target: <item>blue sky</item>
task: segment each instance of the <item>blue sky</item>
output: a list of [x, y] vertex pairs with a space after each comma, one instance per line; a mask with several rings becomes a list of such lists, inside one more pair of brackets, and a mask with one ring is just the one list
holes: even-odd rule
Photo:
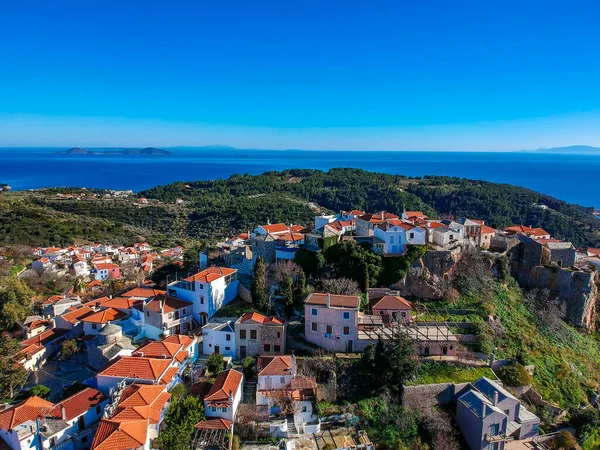
[[354, 149], [509, 150], [577, 144], [600, 145], [600, 1], [420, 1], [414, 2], [306, 1], [59, 1], [45, 2], [22, 0], [1, 3], [0, 10], [0, 146], [54, 145], [63, 146], [207, 145], [220, 144], [258, 148]]

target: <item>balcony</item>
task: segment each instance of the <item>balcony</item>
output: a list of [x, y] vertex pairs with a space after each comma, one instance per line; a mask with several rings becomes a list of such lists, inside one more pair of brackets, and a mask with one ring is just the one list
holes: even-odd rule
[[502, 433], [495, 435], [489, 435], [487, 432], [484, 437], [484, 438], [488, 443], [505, 442], [511, 441], [514, 440], [514, 436], [507, 436], [503, 433]]
[[181, 316], [177, 319], [167, 319], [167, 321], [165, 321], [163, 325], [163, 329], [169, 329], [176, 326], [181, 325], [181, 324], [191, 322], [193, 318], [193, 314], [188, 314], [184, 316]]

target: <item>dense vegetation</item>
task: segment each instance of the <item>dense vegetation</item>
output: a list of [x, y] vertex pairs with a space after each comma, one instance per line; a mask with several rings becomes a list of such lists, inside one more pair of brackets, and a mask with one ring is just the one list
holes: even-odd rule
[[[311, 224], [316, 213], [353, 208], [371, 212], [382, 210], [399, 213], [405, 210], [421, 210], [431, 216], [464, 216], [483, 219], [491, 226], [502, 227], [515, 223], [542, 227], [557, 237], [570, 240], [577, 246], [600, 246], [600, 222], [592, 216], [592, 209], [570, 204], [517, 186], [446, 177], [413, 178], [369, 172], [357, 169], [332, 169], [327, 172], [312, 170], [293, 170], [266, 173], [258, 176], [238, 175], [212, 181], [179, 182], [143, 191], [139, 194], [151, 200], [148, 206], [136, 207], [134, 198], [102, 198], [78, 200], [57, 198], [55, 189], [32, 192], [5, 193], [0, 195], [0, 242], [42, 245], [70, 243], [77, 238], [92, 240], [130, 241], [139, 235], [152, 242], [165, 245], [190, 239], [212, 241], [254, 228], [258, 224], [272, 222]], [[185, 204], [175, 204], [177, 198], [183, 199]]]

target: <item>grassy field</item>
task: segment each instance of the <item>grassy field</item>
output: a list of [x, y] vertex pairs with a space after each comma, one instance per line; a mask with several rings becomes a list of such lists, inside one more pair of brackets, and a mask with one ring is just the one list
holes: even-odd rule
[[458, 366], [450, 365], [444, 362], [432, 361], [425, 361], [420, 364], [416, 378], [407, 385], [431, 384], [442, 383], [450, 383], [448, 382], [459, 383], [472, 382], [484, 376], [493, 379], [497, 379], [489, 367], [478, 367]]
[[226, 317], [239, 317], [245, 313], [253, 310], [253, 306], [245, 301], [238, 297], [228, 304], [223, 306], [222, 308], [217, 311], [213, 317], [223, 318]]

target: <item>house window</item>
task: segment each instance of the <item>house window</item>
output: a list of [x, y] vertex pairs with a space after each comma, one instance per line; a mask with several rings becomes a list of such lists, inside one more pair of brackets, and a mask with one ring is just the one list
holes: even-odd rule
[[222, 407], [222, 412], [227, 412], [228, 408], [226, 407]]
[[312, 308], [312, 316], [316, 316], [318, 315], [318, 311], [317, 308]]
[[146, 311], [146, 316], [149, 317], [150, 315], [150, 311]]
[[264, 350], [265, 352], [269, 352], [270, 350], [270, 344], [264, 344]]
[[280, 345], [274, 345], [274, 351], [276, 352], [280, 352]]
[[318, 324], [316, 322], [312, 322], [311, 327], [312, 331], [318, 331]]
[[562, 260], [557, 260], [556, 263], [559, 267], [562, 267], [563, 265]]
[[348, 320], [350, 319], [350, 312], [343, 312], [343, 319]]
[[332, 325], [326, 325], [326, 333], [328, 334], [332, 334]]
[[97, 415], [101, 413], [101, 405], [97, 405], [96, 408], [96, 413]]
[[200, 303], [203, 304], [204, 304], [204, 298], [202, 295], [200, 298]]
[[390, 236], [390, 243], [393, 244], [395, 243], [395, 238], [392, 234], [392, 236]]
[[212, 409], [213, 412], [216, 412], [216, 407], [213, 406]]
[[230, 347], [225, 347], [225, 350], [230, 350]]
[[504, 413], [508, 416], [510, 417], [510, 410], [508, 409], [503, 411], [505, 412]]
[[302, 412], [305, 413], [307, 412], [307, 406], [303, 405], [305, 406], [302, 406]]
[[401, 317], [405, 318], [406, 316], [406, 312], [401, 312]]
[[285, 377], [280, 377], [280, 382], [281, 384], [285, 384]]
[[409, 235], [410, 239], [414, 239], [414, 233], [410, 233]]
[[169, 319], [172, 319], [173, 317], [173, 313], [169, 313], [168, 316]]
[[82, 443], [84, 444], [88, 442], [88, 436], [83, 436], [81, 440]]
[[92, 325], [92, 329], [96, 330], [98, 328], [98, 324], [94, 323]]
[[277, 332], [277, 338], [280, 338], [281, 335], [280, 332]]
[[204, 285], [201, 283], [199, 283], [199, 288], [202, 289], [204, 288]]
[[350, 331], [348, 326], [344, 326], [343, 329], [343, 333], [344, 335], [348, 335], [350, 334], [349, 331]]
[[256, 330], [250, 330], [250, 339], [255, 339], [257, 338], [257, 334]]
[[183, 313], [182, 311], [183, 315], [186, 315], [186, 308], [183, 308]]
[[231, 334], [226, 334], [226, 341], [231, 341]]
[[240, 339], [246, 339], [246, 330], [242, 330], [244, 329], [240, 330]]

